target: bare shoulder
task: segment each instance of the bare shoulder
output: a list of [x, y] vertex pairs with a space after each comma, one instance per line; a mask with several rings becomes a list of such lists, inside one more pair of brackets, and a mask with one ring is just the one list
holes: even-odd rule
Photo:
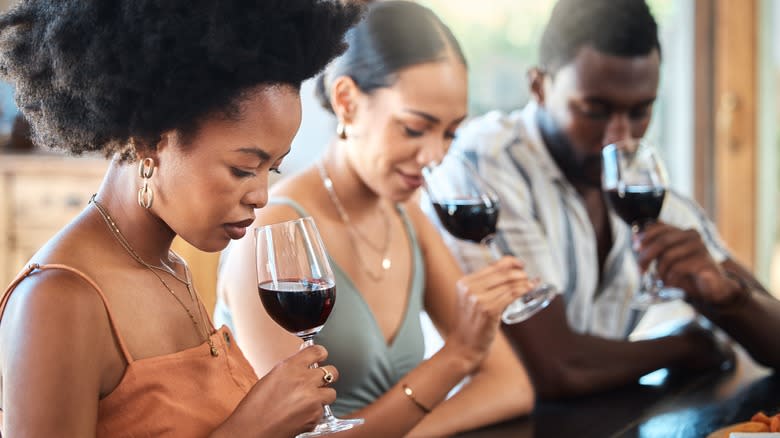
[[[31, 262], [46, 268], [34, 270], [17, 285], [10, 298], [0, 321], [0, 358], [5, 368], [11, 358], [13, 363], [35, 362], [37, 366], [47, 366], [56, 367], [69, 359], [96, 365], [109, 355], [113, 341], [107, 312], [103, 301], [90, 280], [111, 261], [94, 223], [83, 214], [56, 235], [33, 256]], [[59, 359], [51, 361], [40, 361], [47, 353]], [[66, 266], [62, 268], [49, 267], [54, 264]], [[83, 276], [66, 268], [82, 272]]]
[[105, 393], [109, 367], [116, 365], [111, 356], [113, 344], [107, 314], [100, 298], [91, 285], [72, 272], [55, 269], [49, 269], [42, 271], [35, 271], [21, 282], [11, 296], [0, 325], [0, 357], [3, 403], [15, 408], [4, 417], [4, 430], [11, 435], [22, 430], [37, 436], [83, 436], [94, 435], [99, 397]]
[[73, 245], [72, 241], [77, 240], [81, 237], [78, 232], [69, 232], [65, 231], [51, 241], [33, 257], [32, 261], [39, 265], [59, 264], [80, 272], [86, 272], [84, 276], [65, 268], [56, 268], [36, 269], [19, 283], [10, 297], [0, 325], [3, 331], [13, 327], [20, 329], [27, 339], [43, 332], [55, 339], [79, 332], [79, 338], [69, 340], [68, 344], [98, 337], [96, 330], [106, 328], [108, 324], [107, 315], [104, 304], [95, 287], [90, 283], [89, 264], [101, 258], [96, 254], [92, 255], [93, 248], [88, 249]]
[[96, 290], [86, 279], [71, 271], [57, 268], [48, 268], [44, 270], [35, 270], [18, 284], [10, 298], [2, 319], [1, 328], [20, 324], [26, 336], [54, 326], [59, 322], [64, 327], [58, 327], [63, 331], [69, 331], [94, 323], [98, 323], [107, 318], [104, 304]]
[[92, 277], [107, 265], [116, 260], [116, 254], [120, 254], [112, 247], [114, 241], [104, 223], [92, 213], [89, 208], [80, 213], [77, 217], [54, 236], [35, 253], [30, 262], [42, 265], [49, 264], [63, 264], [74, 268]]

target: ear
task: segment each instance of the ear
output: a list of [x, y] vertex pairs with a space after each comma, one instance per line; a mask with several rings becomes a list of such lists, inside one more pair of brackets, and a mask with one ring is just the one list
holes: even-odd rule
[[538, 67], [532, 67], [527, 73], [527, 77], [529, 82], [529, 86], [531, 94], [539, 106], [544, 105], [545, 99], [544, 81], [546, 75], [542, 69]]
[[132, 138], [130, 141], [135, 144], [136, 153], [135, 153], [137, 161], [146, 158], [153, 158], [157, 163], [160, 153], [164, 150], [175, 146], [178, 142], [178, 134], [176, 130], [170, 130], [162, 133], [156, 144], [153, 146], [148, 146], [143, 142], [137, 139]]
[[331, 86], [331, 105], [339, 121], [343, 123], [348, 124], [352, 122], [355, 116], [358, 98], [361, 92], [359, 88], [350, 76], [339, 76], [333, 82]]
[[154, 149], [150, 152], [155, 156], [166, 149], [179, 146], [179, 132], [176, 130], [170, 130], [162, 133], [159, 138]]

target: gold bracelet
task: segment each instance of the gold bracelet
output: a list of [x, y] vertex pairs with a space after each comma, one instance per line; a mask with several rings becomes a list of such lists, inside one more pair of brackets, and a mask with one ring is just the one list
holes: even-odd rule
[[426, 414], [430, 413], [432, 409], [430, 409], [425, 406], [416, 398], [412, 389], [406, 384], [402, 384], [403, 391], [406, 396], [418, 407]]

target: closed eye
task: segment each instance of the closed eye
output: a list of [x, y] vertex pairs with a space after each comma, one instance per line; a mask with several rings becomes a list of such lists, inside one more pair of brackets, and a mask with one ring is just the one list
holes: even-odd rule
[[611, 112], [603, 108], [582, 108], [581, 113], [586, 117], [596, 120], [604, 120], [609, 118], [610, 113]]
[[420, 137], [425, 133], [422, 131], [414, 130], [406, 126], [404, 126], [404, 131], [407, 136], [410, 137], [415, 138]]
[[648, 105], [649, 106], [643, 106], [639, 108], [634, 109], [629, 113], [629, 117], [632, 119], [636, 120], [640, 120], [645, 118], [649, 116], [651, 109], [652, 108]]
[[255, 176], [255, 173], [241, 170], [235, 167], [231, 167], [230, 169], [232, 174], [236, 177], [239, 178], [246, 178], [250, 177]]

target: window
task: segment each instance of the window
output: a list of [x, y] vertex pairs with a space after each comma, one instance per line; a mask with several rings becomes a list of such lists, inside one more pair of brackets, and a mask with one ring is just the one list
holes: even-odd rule
[[[469, 110], [472, 115], [478, 115], [494, 109], [509, 111], [523, 107], [529, 98], [526, 73], [537, 61], [539, 40], [556, 0], [541, 0], [534, 2], [521, 2], [514, 0], [491, 0], [491, 8], [486, 8], [483, 0], [421, 0], [420, 3], [430, 7], [450, 27], [462, 46], [469, 63], [470, 99]], [[670, 0], [648, 0], [659, 26], [664, 57], [660, 90], [652, 124], [647, 137], [658, 144], [666, 159], [673, 185], [678, 190], [691, 196], [693, 190], [693, 167], [692, 163], [693, 139], [693, 3]]]
[[776, 296], [780, 296], [780, 221], [778, 215], [780, 208], [780, 87], [780, 48], [777, 43], [780, 39], [780, 3], [773, 0], [764, 0], [760, 5], [760, 45], [759, 78], [759, 135], [760, 141], [758, 167], [759, 182], [758, 187], [758, 211], [759, 218], [758, 239], [758, 272], [761, 278], [769, 281], [767, 285]]

